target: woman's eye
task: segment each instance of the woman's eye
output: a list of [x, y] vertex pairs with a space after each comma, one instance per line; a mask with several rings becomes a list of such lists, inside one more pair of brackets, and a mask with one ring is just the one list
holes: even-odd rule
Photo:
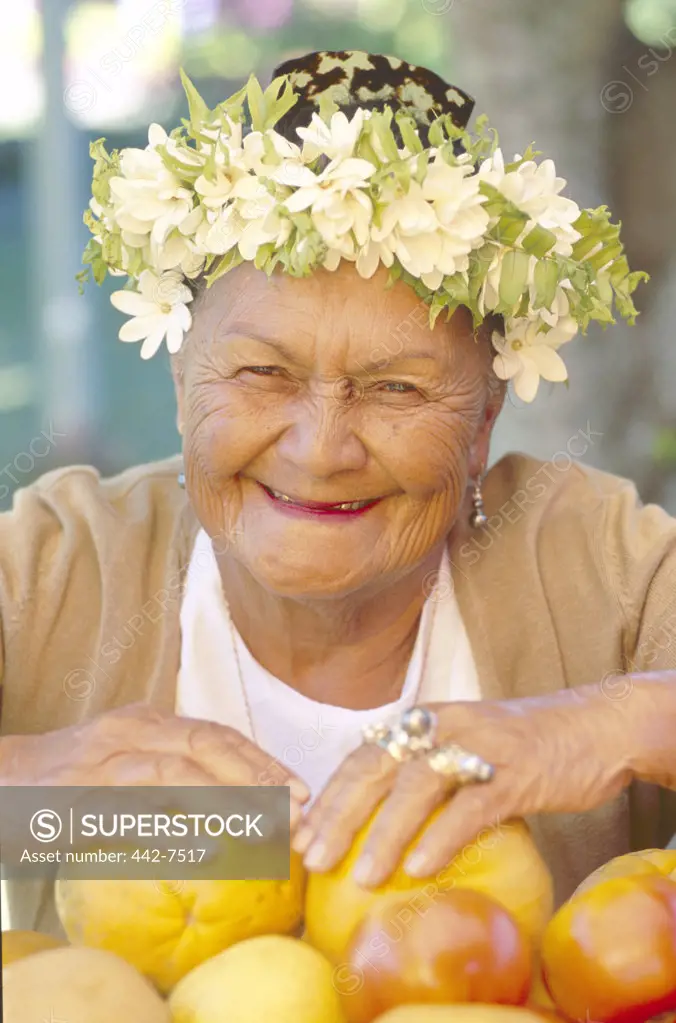
[[388, 391], [388, 393], [414, 393], [418, 390], [415, 386], [409, 383], [397, 381], [391, 381], [389, 382], [385, 382], [381, 385], [384, 390]]
[[279, 372], [281, 372], [280, 368], [276, 366], [248, 366], [243, 368], [240, 372], [250, 372], [259, 375], [274, 375]]

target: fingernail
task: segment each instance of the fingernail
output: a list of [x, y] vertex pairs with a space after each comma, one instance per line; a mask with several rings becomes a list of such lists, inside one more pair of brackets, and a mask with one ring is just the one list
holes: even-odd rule
[[303, 803], [307, 801], [310, 796], [310, 792], [306, 784], [299, 779], [294, 779], [289, 780], [289, 786], [292, 797]]
[[298, 824], [303, 818], [303, 811], [300, 805], [296, 802], [292, 801], [290, 809], [290, 830], [293, 832]]
[[323, 841], [319, 840], [311, 845], [304, 858], [304, 864], [307, 869], [312, 870], [321, 870], [325, 864], [327, 856], [327, 847]]
[[426, 876], [429, 871], [427, 857], [422, 851], [416, 851], [405, 861], [404, 869], [409, 876], [422, 877]]
[[305, 826], [300, 828], [296, 835], [294, 837], [292, 845], [294, 850], [301, 855], [306, 851], [313, 837], [313, 830], [309, 827]]
[[357, 884], [361, 886], [367, 886], [372, 883], [372, 879], [375, 865], [375, 860], [372, 855], [366, 854], [359, 858], [353, 870], [353, 877]]

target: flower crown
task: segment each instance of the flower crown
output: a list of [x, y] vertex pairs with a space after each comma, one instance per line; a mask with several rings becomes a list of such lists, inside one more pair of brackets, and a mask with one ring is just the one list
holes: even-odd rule
[[[539, 164], [532, 148], [507, 163], [484, 116], [471, 135], [452, 113], [439, 113], [425, 126], [426, 144], [421, 140], [420, 119], [404, 107], [369, 110], [360, 107], [348, 118], [329, 89], [324, 91], [293, 142], [274, 129], [299, 100], [290, 75], [278, 75], [265, 92], [254, 75], [240, 91], [211, 110], [181, 70], [190, 116], [168, 135], [157, 123], [150, 126], [146, 148], [107, 152], [102, 138], [89, 146], [94, 163], [91, 203], [83, 218], [92, 235], [82, 259], [87, 268], [78, 275], [81, 286], [91, 273], [99, 285], [107, 274], [127, 277], [127, 287], [111, 295], [112, 305], [131, 317], [118, 332], [121, 341], [142, 341], [141, 357], [151, 358], [165, 339], [169, 353], [177, 353], [192, 322], [189, 306], [195, 291], [187, 283], [203, 276], [207, 286], [245, 260], [270, 275], [277, 267], [294, 276], [306, 276], [320, 266], [333, 271], [343, 259], [352, 262], [362, 277], [372, 277], [381, 262], [389, 271], [389, 283], [402, 278], [428, 303], [431, 327], [442, 310], [449, 317], [461, 305], [470, 309], [477, 327], [489, 313], [502, 315], [506, 332], [492, 334], [495, 372], [526, 402], [534, 400], [540, 380], [567, 381], [567, 371], [557, 349], [593, 322], [614, 323], [613, 309], [633, 325], [637, 312], [630, 295], [647, 273], [630, 271], [619, 234], [606, 206], [584, 210], [560, 194], [565, 185], [548, 158]], [[446, 95], [465, 96], [451, 87]]]

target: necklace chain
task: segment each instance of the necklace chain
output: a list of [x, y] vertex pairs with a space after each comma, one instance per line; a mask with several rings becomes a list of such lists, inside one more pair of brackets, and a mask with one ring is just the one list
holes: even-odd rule
[[[237, 670], [240, 690], [246, 713], [249, 730], [253, 742], [257, 744], [257, 738], [252, 709], [248, 696], [243, 674], [239, 652], [238, 638], [228, 604], [226, 599], [225, 604]], [[423, 638], [424, 643], [423, 658], [418, 680], [413, 696], [412, 706], [416, 706], [424, 682], [427, 669], [431, 636], [433, 635], [433, 628], [436, 615], [438, 600], [433, 599], [433, 609], [427, 632], [427, 636]]]

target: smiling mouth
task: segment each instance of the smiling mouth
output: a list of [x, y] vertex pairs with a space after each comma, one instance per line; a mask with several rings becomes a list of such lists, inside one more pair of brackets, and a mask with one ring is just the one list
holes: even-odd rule
[[296, 508], [303, 511], [328, 514], [343, 513], [352, 513], [362, 511], [379, 503], [381, 498], [370, 499], [359, 501], [336, 503], [309, 501], [300, 501], [261, 483], [262, 489], [273, 499], [280, 502], [289, 508]]

